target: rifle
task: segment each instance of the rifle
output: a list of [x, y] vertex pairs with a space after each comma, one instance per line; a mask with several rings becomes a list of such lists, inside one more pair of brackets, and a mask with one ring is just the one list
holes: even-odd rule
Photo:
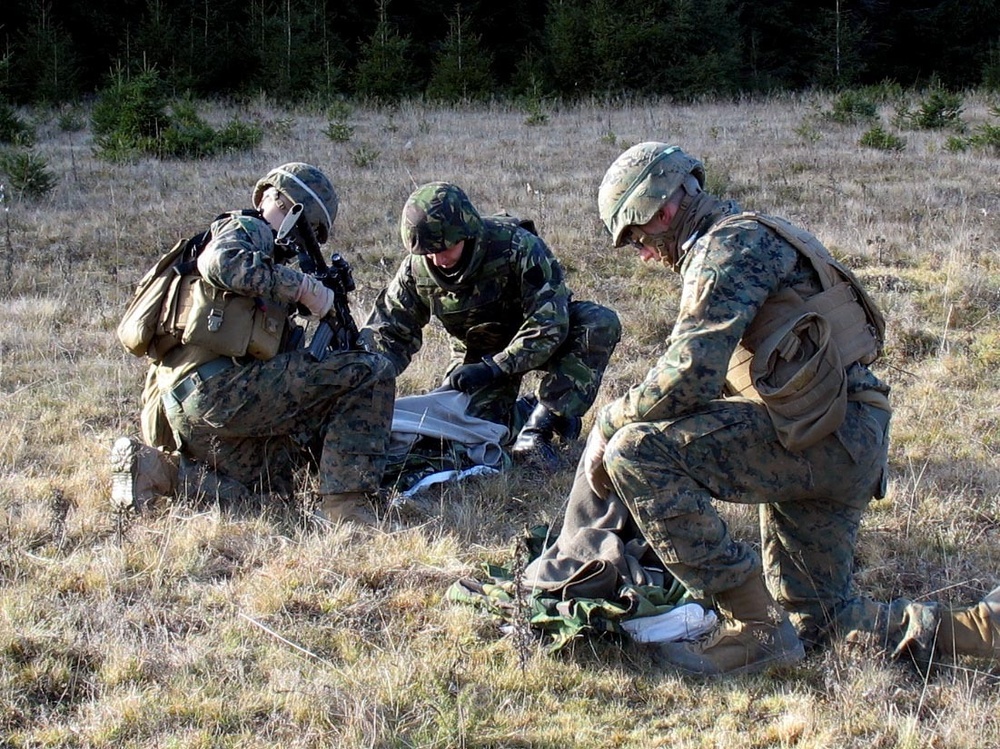
[[276, 244], [295, 254], [301, 271], [314, 277], [334, 292], [334, 303], [329, 313], [320, 321], [309, 345], [309, 354], [316, 361], [324, 361], [330, 348], [340, 351], [346, 351], [358, 348], [358, 329], [350, 311], [347, 294], [355, 289], [355, 284], [349, 264], [339, 253], [332, 253], [329, 266], [325, 261], [312, 228], [304, 216], [302, 203], [295, 203], [278, 229]]

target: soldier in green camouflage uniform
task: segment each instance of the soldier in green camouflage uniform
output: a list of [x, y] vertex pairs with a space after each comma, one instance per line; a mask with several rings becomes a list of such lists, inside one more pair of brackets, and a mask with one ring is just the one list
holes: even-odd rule
[[[387, 359], [364, 351], [333, 351], [321, 362], [314, 361], [304, 348], [283, 352], [265, 361], [248, 355], [231, 358], [188, 342], [171, 349], [156, 363], [155, 380], [182, 461], [180, 481], [199, 469], [217, 479], [208, 487], [195, 487], [196, 492], [236, 483], [254, 493], [291, 495], [294, 470], [309, 463], [318, 468], [320, 505], [328, 520], [369, 520], [364, 495], [377, 491], [385, 464], [394, 397], [394, 377]], [[314, 278], [289, 265], [275, 243], [275, 231], [293, 204], [300, 202], [320, 244], [328, 239], [339, 204], [333, 187], [320, 169], [295, 161], [275, 169], [258, 182], [253, 195], [256, 212], [231, 212], [212, 223], [208, 241], [196, 260], [200, 277], [218, 289], [258, 299], [258, 305], [283, 305], [291, 316], [297, 303], [321, 318], [333, 305], [333, 293]], [[123, 437], [112, 450], [113, 499], [118, 505], [131, 506], [151, 494], [171, 489], [171, 472], [133, 441]]]
[[[881, 496], [887, 455], [888, 387], [862, 362], [848, 357], [831, 375], [838, 384], [835, 418], [810, 439], [790, 447], [774, 402], [765, 406], [760, 396], [781, 364], [794, 364], [797, 378], [811, 338], [790, 338], [783, 326], [778, 336], [753, 340], [754, 330], [781, 320], [779, 300], [809, 305], [824, 291], [817, 269], [770, 217], [739, 213], [739, 207], [705, 193], [703, 164], [675, 147], [651, 141], [625, 151], [608, 169], [599, 191], [600, 213], [616, 247], [633, 244], [643, 260], [661, 261], [682, 275], [683, 288], [678, 315], [665, 351], [643, 380], [599, 413], [582, 459], [574, 492], [618, 493], [670, 572], [696, 596], [716, 604], [722, 625], [703, 642], [663, 644], [657, 654], [666, 662], [693, 673], [712, 674], [755, 670], [769, 663], [790, 663], [804, 656], [798, 635], [811, 645], [836, 635], [870, 641], [921, 656], [963, 653], [997, 659], [1000, 654], [1000, 587], [972, 608], [950, 611], [901, 599], [886, 605], [861, 596], [852, 588], [852, 565], [860, 520], [872, 496]], [[713, 503], [719, 501], [759, 505], [763, 562], [750, 544], [732, 537]], [[733, 356], [743, 345], [753, 353], [754, 386], [739, 397], [726, 397]], [[792, 342], [801, 352], [780, 353]]]
[[434, 316], [451, 337], [452, 357], [445, 383], [455, 389], [471, 394], [470, 414], [517, 429], [512, 417], [523, 374], [535, 369], [544, 372], [537, 391], [537, 404], [511, 449], [515, 457], [537, 457], [551, 466], [557, 459], [551, 443], [556, 434], [567, 440], [578, 436], [581, 417], [595, 400], [605, 369], [620, 336], [620, 323], [614, 311], [590, 302], [572, 300], [561, 267], [542, 239], [509, 217], [481, 217], [464, 192], [455, 185], [435, 181], [417, 188], [406, 202], [401, 219], [401, 236], [408, 253], [391, 282], [377, 299], [361, 335], [368, 348], [388, 356], [398, 374], [406, 368], [422, 344], [423, 329]]

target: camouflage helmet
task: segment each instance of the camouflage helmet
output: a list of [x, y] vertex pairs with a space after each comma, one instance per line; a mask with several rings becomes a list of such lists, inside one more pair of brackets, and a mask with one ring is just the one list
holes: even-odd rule
[[300, 162], [289, 162], [273, 169], [264, 177], [257, 182], [253, 192], [253, 205], [258, 208], [268, 187], [274, 187], [290, 199], [303, 205], [305, 215], [316, 234], [317, 240], [321, 243], [326, 243], [338, 211], [339, 203], [337, 194], [331, 182], [321, 170], [314, 166]]
[[[625, 230], [629, 227], [648, 223], [679, 187], [686, 186], [694, 192], [703, 187], [705, 182], [704, 166], [701, 162], [685, 153], [678, 147], [659, 142], [643, 142], [623, 152], [611, 165], [605, 174], [599, 189], [598, 200], [600, 216], [611, 235], [614, 247], [621, 247], [625, 242]], [[697, 181], [697, 189], [689, 178], [692, 174]]]
[[432, 182], [419, 187], [409, 196], [402, 211], [400, 231], [404, 246], [411, 254], [422, 255], [434, 254], [445, 250], [461, 241], [478, 236], [482, 229], [482, 219], [463, 190], [454, 184], [442, 182]]

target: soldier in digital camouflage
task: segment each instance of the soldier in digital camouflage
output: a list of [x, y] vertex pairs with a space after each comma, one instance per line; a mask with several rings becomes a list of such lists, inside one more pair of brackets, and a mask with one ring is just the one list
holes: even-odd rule
[[[838, 637], [871, 643], [925, 662], [940, 656], [968, 655], [1000, 660], [1000, 587], [969, 608], [957, 609], [900, 599], [884, 604], [859, 594], [852, 586], [853, 561], [861, 517], [873, 496], [883, 496], [890, 416], [889, 387], [868, 367], [880, 353], [885, 322], [853, 274], [834, 260], [815, 237], [778, 218], [747, 212], [704, 191], [703, 163], [667, 143], [647, 142], [628, 149], [610, 165], [598, 191], [599, 212], [615, 247], [633, 246], [643, 260], [662, 262], [680, 274], [683, 284], [678, 314], [664, 352], [642, 381], [600, 411], [587, 443], [569, 501], [596, 502], [618, 495], [667, 569], [695, 596], [718, 609], [720, 626], [700, 641], [662, 644], [653, 652], [658, 661], [697, 674], [737, 673], [799, 660], [805, 649]], [[733, 538], [714, 505], [719, 501], [758, 505], [762, 538], [761, 556], [748, 542]]]
[[[145, 415], [166, 416], [158, 429], [154, 419], [144, 419], [145, 444], [124, 436], [112, 447], [112, 501], [121, 508], [140, 508], [158, 495], [184, 494], [210, 499], [232, 500], [249, 495], [293, 495], [295, 472], [307, 466], [318, 473], [318, 513], [328, 521], [368, 522], [373, 519], [367, 499], [378, 489], [386, 461], [395, 390], [394, 376], [386, 359], [365, 351], [331, 351], [323, 361], [315, 361], [302, 346], [260, 359], [252, 348], [256, 327], [243, 353], [222, 355], [211, 340], [178, 344], [155, 359], [147, 384]], [[329, 238], [338, 209], [338, 197], [329, 179], [313, 165], [295, 162], [276, 167], [256, 184], [253, 195], [254, 210], [225, 213], [212, 223], [194, 272], [220, 300], [226, 294], [255, 299], [254, 310], [275, 308], [287, 340], [289, 319], [299, 304], [316, 317], [327, 315], [334, 301], [333, 292], [316, 279], [288, 263], [290, 258], [275, 242], [275, 232], [293, 205], [299, 203], [320, 244]], [[236, 308], [226, 306], [221, 314], [236, 315]]]
[[[451, 340], [452, 360], [446, 371], [445, 385], [471, 395], [469, 414], [508, 426], [518, 436], [511, 449], [515, 459], [536, 459], [549, 466], [559, 461], [553, 446], [553, 438], [572, 439], [579, 435], [582, 416], [594, 402], [607, 364], [621, 335], [617, 314], [595, 303], [572, 299], [559, 263], [542, 239], [515, 219], [503, 216], [481, 216], [462, 189], [450, 183], [434, 182], [418, 187], [407, 199], [401, 215], [400, 232], [407, 254], [387, 288], [381, 292], [361, 333], [367, 347], [390, 358], [397, 374], [403, 372], [423, 343], [423, 329], [433, 317], [440, 321]], [[522, 427], [513, 417], [523, 375], [532, 370], [542, 371], [536, 405]]]

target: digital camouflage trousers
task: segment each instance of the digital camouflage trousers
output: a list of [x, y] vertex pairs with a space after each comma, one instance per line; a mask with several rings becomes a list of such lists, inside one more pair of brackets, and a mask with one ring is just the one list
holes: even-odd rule
[[[647, 539], [671, 572], [696, 596], [705, 597], [736, 587], [761, 570], [774, 597], [788, 612], [804, 640], [818, 643], [828, 637], [865, 634], [888, 641], [899, 638], [913, 609], [908, 600], [880, 603], [858, 594], [852, 584], [854, 552], [861, 518], [872, 497], [878, 492], [886, 465], [888, 413], [859, 403], [849, 402], [847, 417], [836, 433], [800, 452], [790, 452], [781, 447], [764, 406], [745, 399], [727, 399], [713, 402], [699, 411], [673, 420], [631, 424], [619, 430], [609, 442], [604, 461], [612, 481]], [[762, 560], [749, 544], [733, 538], [713, 503], [717, 501], [759, 505]]]
[[309, 464], [318, 472], [319, 494], [377, 490], [385, 465], [396, 388], [391, 368], [384, 358], [365, 352], [333, 352], [322, 362], [313, 361], [303, 349], [224, 370], [201, 383], [180, 401], [173, 390], [163, 396], [166, 415], [182, 455], [246, 486], [251, 492], [291, 494], [295, 470]]

